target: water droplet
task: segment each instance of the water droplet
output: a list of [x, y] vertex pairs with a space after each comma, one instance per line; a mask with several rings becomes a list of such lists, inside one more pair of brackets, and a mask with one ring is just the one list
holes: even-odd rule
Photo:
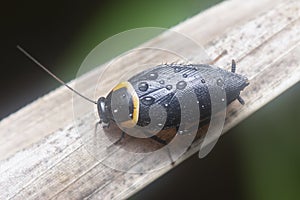
[[139, 83], [138, 87], [140, 91], [147, 91], [149, 87], [148, 83], [144, 82], [140, 82], [142, 83]]
[[181, 75], [185, 78], [187, 78], [189, 76], [186, 74]]
[[197, 101], [197, 104], [199, 104], [199, 101]]
[[176, 88], [181, 90], [185, 88], [187, 85], [188, 84], [184, 81], [181, 81], [176, 84]]
[[174, 72], [175, 70], [175, 74], [176, 73], [181, 71], [181, 68], [179, 67], [175, 67]]
[[224, 83], [222, 79], [218, 79], [217, 81], [217, 85], [221, 87], [225, 84]]
[[167, 85], [166, 88], [167, 90], [171, 90], [172, 89], [172, 85]]
[[201, 79], [201, 82], [203, 83], [207, 82], [203, 79]]
[[201, 105], [201, 108], [204, 109], [206, 107], [203, 105]]
[[140, 101], [145, 105], [150, 105], [154, 103], [155, 99], [152, 97], [145, 97]]
[[166, 103], [166, 104], [163, 105], [166, 107], [168, 107], [170, 105]]
[[160, 123], [159, 124], [158, 122], [158, 126], [161, 127], [164, 125]]
[[116, 109], [114, 109], [113, 112], [116, 113], [119, 111]]
[[166, 82], [164, 80], [160, 80], [159, 82], [160, 84], [164, 84]]
[[223, 102], [226, 100], [223, 98], [220, 100]]
[[150, 73], [148, 74], [148, 78], [151, 80], [155, 80], [158, 76], [159, 75], [155, 72]]
[[178, 133], [180, 135], [186, 134], [190, 133], [190, 131], [186, 129], [182, 130], [179, 130]]
[[134, 115], [130, 113], [129, 116], [130, 118]]
[[122, 98], [125, 98], [126, 96], [126, 94], [122, 94]]

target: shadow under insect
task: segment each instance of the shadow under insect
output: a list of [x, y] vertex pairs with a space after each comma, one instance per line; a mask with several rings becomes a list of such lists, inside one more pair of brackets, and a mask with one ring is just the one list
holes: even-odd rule
[[[120, 129], [120, 127], [115, 122], [111, 122], [109, 127], [106, 127], [103, 129], [106, 136], [111, 143], [107, 148], [116, 147], [124, 149], [126, 151], [136, 153], [148, 153], [153, 152], [167, 145], [172, 141], [176, 143], [172, 144], [179, 147], [182, 146], [182, 141], [185, 141], [187, 139], [184, 137], [190, 137], [189, 132], [185, 131], [181, 133], [177, 128], [173, 128], [158, 130], [154, 132], [148, 131], [144, 131], [133, 129], [124, 131]], [[211, 119], [203, 120], [203, 121], [191, 128], [192, 129], [196, 130], [196, 134], [191, 141], [191, 143], [198, 139], [205, 137], [205, 135], [209, 126], [210, 120]], [[143, 135], [143, 137], [135, 137], [138, 135]], [[174, 140], [175, 136], [180, 137], [176, 139], [178, 140]], [[132, 132], [135, 131], [135, 133]]]

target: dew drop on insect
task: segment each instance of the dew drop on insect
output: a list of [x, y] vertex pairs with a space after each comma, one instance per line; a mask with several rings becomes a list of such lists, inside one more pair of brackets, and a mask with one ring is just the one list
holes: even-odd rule
[[145, 97], [140, 101], [145, 105], [150, 105], [154, 103], [155, 99], [152, 97]]
[[189, 76], [186, 74], [181, 75], [184, 77], [182, 78], [187, 78]]
[[176, 84], [176, 88], [181, 90], [185, 88], [187, 85], [188, 84], [184, 81], [181, 81]]
[[168, 107], [170, 105], [166, 103], [166, 104], [163, 105], [166, 107]]
[[139, 83], [138, 87], [140, 91], [144, 91], [143, 92], [148, 90], [149, 86], [146, 82], [142, 82], [140, 83]]
[[164, 125], [160, 123], [156, 124], [160, 127], [162, 127]]
[[158, 76], [159, 75], [155, 72], [150, 73], [148, 74], [148, 78], [151, 80], [155, 80]]
[[164, 84], [166, 82], [164, 80], [160, 80], [159, 82], [160, 84]]
[[205, 79], [201, 79], [201, 82], [204, 83], [206, 82]]
[[113, 112], [116, 113], [119, 111], [116, 109], [114, 109]]
[[131, 118], [133, 116], [130, 112], [129, 117]]
[[174, 72], [176, 73], [181, 71], [181, 68], [179, 67], [175, 67]]
[[181, 130], [177, 133], [179, 133], [181, 135], [185, 132]]
[[222, 79], [218, 79], [217, 81], [217, 85], [221, 87], [225, 84], [224, 83]]
[[126, 94], [122, 94], [122, 98], [125, 98], [126, 96]]
[[167, 85], [166, 88], [167, 90], [171, 90], [172, 89], [172, 85]]
[[223, 102], [226, 100], [223, 98], [220, 100]]

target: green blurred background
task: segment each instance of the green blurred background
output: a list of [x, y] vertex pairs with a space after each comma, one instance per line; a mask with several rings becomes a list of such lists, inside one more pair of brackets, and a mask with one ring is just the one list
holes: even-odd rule
[[[1, 82], [0, 119], [6, 116], [59, 86], [59, 85], [22, 55], [15, 47], [18, 43], [28, 50], [37, 58], [50, 67], [52, 71], [64, 80], [68, 81], [74, 78], [81, 63], [87, 54], [100, 42], [113, 35], [132, 28], [150, 26], [171, 27], [186, 19], [221, 1], [220, 0], [208, 1], [193, 0], [141, 1], [136, 0], [128, 1], [113, 1], [34, 1], [2, 3], [0, 10], [1, 34]], [[220, 139], [213, 151], [205, 158], [201, 160], [194, 156], [135, 195], [130, 199], [163, 199], [167, 198], [230, 199], [300, 199], [300, 130], [299, 126], [300, 118], [300, 83], [286, 92], [233, 129]]]

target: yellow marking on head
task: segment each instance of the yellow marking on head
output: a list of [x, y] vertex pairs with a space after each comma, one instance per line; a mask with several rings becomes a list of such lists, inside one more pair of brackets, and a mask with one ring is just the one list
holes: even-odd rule
[[123, 122], [119, 123], [124, 127], [129, 128], [133, 127], [137, 124], [139, 117], [139, 99], [136, 92], [135, 91], [133, 87], [130, 82], [125, 81], [120, 83], [112, 89], [115, 91], [122, 88], [126, 88], [130, 94], [132, 98], [133, 103], [133, 107], [132, 120], [130, 120]]

